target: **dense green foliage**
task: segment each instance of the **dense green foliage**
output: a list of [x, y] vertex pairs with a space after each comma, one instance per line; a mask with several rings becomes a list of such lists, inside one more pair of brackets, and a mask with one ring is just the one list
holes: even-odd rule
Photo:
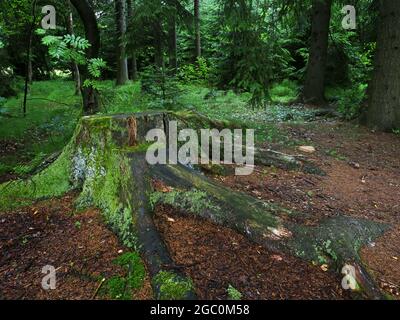
[[[194, 61], [193, 3], [189, 1], [128, 0], [126, 49], [129, 66], [135, 59], [138, 70], [142, 75], [144, 91], [152, 93], [160, 107], [173, 108], [176, 103], [177, 81], [187, 84], [196, 82], [209, 86], [217, 86], [221, 89], [250, 93], [248, 103], [254, 107], [266, 106], [267, 101], [287, 103], [299, 97], [309, 54], [308, 42], [311, 25], [311, 1], [245, 0], [201, 0], [201, 28], [203, 56], [198, 61]], [[343, 18], [342, 1], [333, 1], [328, 55], [327, 86], [341, 88], [339, 96], [332, 97], [345, 118], [354, 118], [360, 114], [371, 74], [376, 37], [375, 30], [377, 11], [376, 3], [371, 0], [357, 1], [357, 30], [344, 30], [341, 25]], [[112, 76], [116, 67], [115, 52], [115, 14], [110, 0], [98, 0], [93, 2], [95, 11], [99, 12], [98, 19], [102, 42], [101, 56], [86, 62], [84, 51], [91, 45], [84, 37], [83, 25], [73, 10], [76, 35], [68, 34], [67, 18], [71, 8], [65, 3], [56, 3], [58, 27], [51, 35], [43, 35], [44, 31], [35, 34], [33, 44], [33, 79], [51, 78], [57, 72], [69, 73], [71, 61], [88, 65], [88, 69], [93, 78], [101, 77], [100, 70], [109, 65], [102, 76], [108, 78]], [[16, 92], [15, 80], [24, 76], [25, 68], [21, 63], [24, 58], [23, 51], [16, 48], [23, 48], [26, 41], [20, 34], [30, 26], [32, 8], [29, 0], [19, 1], [10, 1], [8, 6], [3, 3], [0, 18], [0, 58], [0, 91], [1, 98]], [[174, 69], [164, 68], [167, 64], [171, 66], [174, 49], [179, 69], [176, 78]], [[175, 36], [178, 40], [177, 50], [171, 47], [170, 39]], [[289, 100], [273, 99], [273, 95], [293, 96]], [[99, 86], [94, 80], [85, 79], [86, 85]], [[172, 24], [176, 25], [176, 34], [171, 33]], [[4, 21], [16, 21], [12, 27]], [[36, 9], [39, 18], [40, 0]], [[286, 78], [284, 85], [278, 84]], [[17, 57], [11, 53], [19, 52]], [[35, 41], [43, 37], [42, 41]]]

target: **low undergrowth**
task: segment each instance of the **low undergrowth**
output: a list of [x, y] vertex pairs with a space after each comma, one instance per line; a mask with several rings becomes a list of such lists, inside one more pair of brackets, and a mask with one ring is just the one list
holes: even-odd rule
[[24, 177], [32, 171], [47, 157], [62, 150], [68, 143], [72, 136], [81, 115], [80, 104], [80, 97], [74, 95], [74, 85], [72, 81], [52, 80], [54, 81], [47, 81], [35, 82], [32, 86], [28, 97], [27, 112], [24, 118], [21, 107], [23, 96], [21, 95], [6, 100], [0, 112], [0, 146], [5, 148], [4, 153], [0, 151], [0, 174], [10, 173], [19, 176]]

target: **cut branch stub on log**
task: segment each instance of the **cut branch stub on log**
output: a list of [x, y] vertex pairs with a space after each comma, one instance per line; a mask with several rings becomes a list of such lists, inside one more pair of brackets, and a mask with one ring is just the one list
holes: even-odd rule
[[[148, 131], [156, 128], [166, 130], [168, 120], [174, 117], [170, 114], [153, 112], [123, 115], [83, 117], [71, 141], [53, 164], [29, 180], [0, 185], [0, 212], [15, 206], [15, 203], [29, 204], [36, 199], [57, 196], [74, 189], [81, 190], [76, 205], [81, 208], [94, 206], [100, 208], [108, 224], [119, 236], [125, 245], [138, 249], [147, 264], [156, 298], [163, 299], [192, 299], [196, 297], [191, 281], [183, 274], [178, 271], [166, 270], [165, 266], [174, 265], [168, 250], [153, 222], [153, 208], [163, 203], [171, 206], [181, 213], [200, 217], [233, 229], [266, 248], [287, 252], [311, 261], [317, 261], [322, 257], [336, 263], [339, 270], [346, 263], [354, 263], [361, 272], [362, 277], [358, 282], [363, 283], [365, 291], [370, 297], [379, 298], [381, 294], [362, 266], [358, 253], [360, 247], [381, 234], [387, 227], [374, 222], [342, 216], [324, 220], [316, 227], [305, 226], [292, 221], [291, 216], [303, 214], [292, 211], [278, 205], [270, 204], [222, 186], [198, 172], [182, 165], [149, 165], [145, 157], [148, 144], [145, 138]], [[153, 181], [160, 181], [168, 187], [169, 192], [160, 192], [153, 187]]]

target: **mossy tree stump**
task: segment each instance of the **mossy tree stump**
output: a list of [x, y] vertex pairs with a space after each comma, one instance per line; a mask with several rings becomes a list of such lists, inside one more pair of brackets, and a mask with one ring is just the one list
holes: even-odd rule
[[[342, 217], [326, 219], [317, 227], [308, 227], [291, 222], [290, 216], [301, 214], [276, 205], [266, 203], [245, 194], [235, 192], [209, 179], [197, 171], [182, 165], [149, 165], [145, 157], [148, 144], [145, 138], [148, 131], [156, 128], [166, 130], [169, 120], [177, 120], [181, 126], [198, 129], [207, 124], [215, 124], [201, 117], [197, 118], [192, 115], [190, 120], [181, 114], [153, 112], [107, 116], [84, 117], [77, 128], [75, 134], [58, 159], [43, 171], [26, 181], [22, 180], [0, 185], [0, 212], [21, 205], [27, 205], [38, 199], [59, 196], [71, 190], [80, 190], [76, 207], [83, 208], [94, 206], [100, 208], [107, 222], [125, 245], [135, 248], [141, 252], [153, 281], [153, 287], [157, 298], [195, 298], [192, 282], [176, 270], [172, 272], [166, 267], [174, 264], [153, 222], [153, 212], [156, 205], [165, 204], [174, 207], [183, 214], [195, 215], [233, 229], [259, 244], [274, 250], [287, 252], [311, 261], [317, 261], [322, 256], [335, 262], [339, 271], [346, 262], [356, 265], [359, 271], [359, 280], [368, 296], [376, 298], [382, 297], [363, 267], [358, 254], [361, 246], [379, 235], [385, 230], [385, 226], [365, 220]], [[153, 181], [158, 181], [167, 186], [168, 193], [154, 189]]]

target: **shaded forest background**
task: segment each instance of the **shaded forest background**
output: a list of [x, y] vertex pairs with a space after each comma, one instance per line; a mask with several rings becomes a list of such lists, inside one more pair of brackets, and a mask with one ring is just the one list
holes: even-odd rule
[[[94, 68], [104, 68], [101, 73], [93, 75], [99, 79], [115, 79], [117, 86], [140, 79], [142, 90], [157, 97], [161, 108], [176, 108], [177, 84], [201, 83], [210, 88], [250, 93], [249, 104], [254, 108], [264, 108], [275, 92], [283, 96], [289, 90], [295, 98], [314, 105], [325, 105], [332, 101], [344, 118], [353, 119], [362, 116], [363, 121], [373, 127], [388, 131], [400, 128], [398, 106], [399, 98], [397, 73], [399, 30], [397, 1], [360, 0], [356, 1], [334, 1], [330, 0], [298, 1], [205, 0], [201, 1], [156, 0], [144, 1], [125, 0], [109, 1], [105, 0], [69, 1], [19, 1], [2, 2], [0, 19], [1, 63], [0, 94], [3, 105], [6, 98], [21, 93], [19, 85], [25, 77], [28, 82], [75, 76], [77, 92], [90, 75], [83, 65], [88, 62], [73, 51], [86, 51], [87, 58], [100, 58]], [[42, 18], [41, 8], [48, 4], [56, 6], [58, 28], [47, 32], [47, 42], [42, 40], [46, 33], [37, 32]], [[342, 25], [344, 5], [354, 5], [356, 9], [356, 30], [345, 30]], [[99, 112], [98, 85], [89, 81], [84, 92], [94, 86], [93, 98], [85, 96], [84, 103], [89, 112]], [[77, 34], [75, 43], [53, 38], [67, 34]], [[90, 44], [79, 43], [85, 36]], [[86, 78], [80, 82], [79, 76]]]

